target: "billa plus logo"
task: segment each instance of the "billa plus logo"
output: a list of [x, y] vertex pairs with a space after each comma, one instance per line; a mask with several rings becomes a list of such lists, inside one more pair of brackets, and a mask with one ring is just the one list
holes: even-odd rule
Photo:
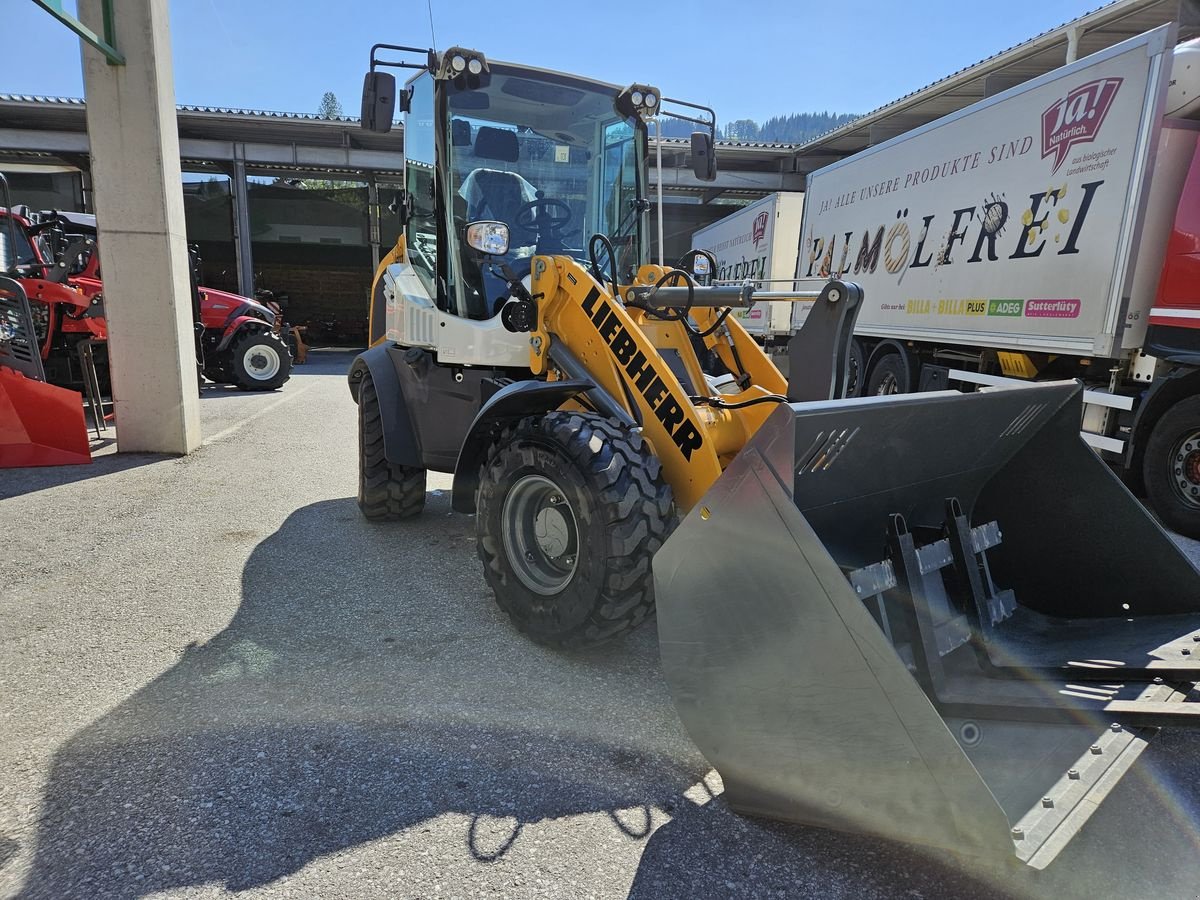
[[769, 212], [764, 209], [755, 219], [752, 226], [751, 237], [757, 250], [759, 245], [765, 238], [766, 229], [769, 219]]
[[1064, 162], [1071, 147], [1094, 140], [1122, 82], [1122, 78], [1104, 78], [1077, 87], [1045, 110], [1042, 115], [1042, 158], [1054, 155], [1053, 175]]

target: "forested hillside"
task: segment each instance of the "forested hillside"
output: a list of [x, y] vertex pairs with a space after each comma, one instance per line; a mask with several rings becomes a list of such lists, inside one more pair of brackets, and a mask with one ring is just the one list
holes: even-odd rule
[[[718, 137], [731, 140], [788, 143], [802, 143], [823, 134], [857, 118], [855, 114], [825, 112], [797, 113], [789, 115], [772, 117], [761, 124], [751, 119], [739, 119], [718, 127]], [[667, 117], [662, 120], [664, 135], [672, 137], [687, 137], [697, 126], [690, 122]]]

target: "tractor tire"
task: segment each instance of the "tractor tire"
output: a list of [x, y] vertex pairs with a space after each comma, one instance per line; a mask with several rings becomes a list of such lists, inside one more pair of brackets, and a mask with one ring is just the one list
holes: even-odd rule
[[228, 366], [233, 383], [243, 391], [266, 391], [278, 389], [289, 379], [292, 366], [292, 356], [286, 344], [274, 333], [263, 331], [244, 333], [235, 339], [230, 349]]
[[864, 390], [859, 393], [863, 396], [887, 396], [911, 392], [908, 369], [901, 357], [896, 353], [888, 353], [878, 360], [872, 368]]
[[1144, 451], [1142, 475], [1149, 505], [1166, 526], [1181, 534], [1193, 538], [1200, 538], [1200, 397], [1191, 397], [1177, 403], [1168, 409], [1154, 426]]
[[541, 416], [524, 418], [502, 431], [490, 449], [480, 477], [476, 500], [478, 551], [497, 602], [518, 629], [541, 644], [558, 649], [574, 649], [597, 644], [634, 629], [654, 612], [651, 560], [675, 525], [672, 491], [661, 476], [661, 465], [640, 436], [597, 414], [554, 411]]
[[359, 480], [358, 503], [364, 518], [375, 521], [392, 521], [414, 517], [422, 511], [426, 494], [426, 469], [392, 463], [385, 457], [383, 424], [376, 390], [370, 376], [366, 375], [360, 384], [358, 404], [359, 412]]

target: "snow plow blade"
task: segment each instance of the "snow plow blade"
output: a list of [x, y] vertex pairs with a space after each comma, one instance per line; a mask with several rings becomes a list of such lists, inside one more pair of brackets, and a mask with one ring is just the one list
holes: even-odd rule
[[663, 667], [678, 711], [693, 740], [723, 777], [726, 801], [739, 812], [1045, 866], [1054, 859], [1161, 726], [1200, 725], [1200, 703], [1191, 700], [1200, 672], [1200, 574], [1153, 519], [1078, 436], [1083, 389], [1072, 381], [964, 395], [951, 392], [781, 405], [655, 556], [654, 572]]
[[0, 277], [0, 468], [90, 463], [91, 459], [88, 434], [84, 420], [81, 394], [46, 383], [26, 295], [19, 282], [7, 277]]

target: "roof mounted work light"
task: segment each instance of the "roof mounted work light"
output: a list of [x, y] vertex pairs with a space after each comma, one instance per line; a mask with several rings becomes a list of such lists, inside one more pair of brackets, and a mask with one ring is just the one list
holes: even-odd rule
[[453, 47], [442, 53], [435, 75], [438, 79], [449, 80], [465, 75], [472, 76], [478, 76], [490, 69], [483, 54], [478, 51], [459, 47]]
[[625, 113], [636, 115], [645, 120], [658, 114], [661, 103], [661, 94], [658, 89], [647, 85], [635, 83], [624, 90], [618, 97], [618, 108]]

